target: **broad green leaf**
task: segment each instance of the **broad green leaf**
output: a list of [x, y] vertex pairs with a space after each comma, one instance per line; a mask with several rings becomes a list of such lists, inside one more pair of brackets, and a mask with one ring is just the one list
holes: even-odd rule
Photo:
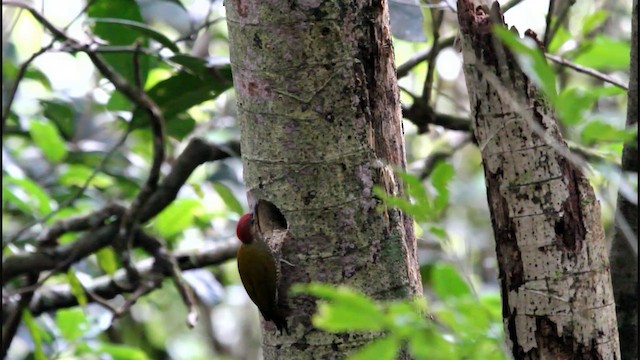
[[74, 111], [71, 104], [60, 100], [39, 100], [43, 109], [43, 115], [54, 123], [64, 138], [68, 140], [72, 138], [75, 132]]
[[325, 330], [334, 332], [349, 331], [378, 331], [382, 329], [384, 325], [384, 319], [382, 311], [378, 305], [363, 294], [354, 290], [341, 286], [336, 288], [330, 285], [314, 283], [306, 285], [295, 285], [293, 291], [296, 293], [306, 293], [327, 301], [327, 303], [320, 303], [318, 307], [318, 311], [313, 320], [315, 325]]
[[229, 209], [230, 210], [239, 215], [242, 215], [244, 211], [240, 203], [229, 188], [220, 182], [213, 183], [214, 188]]
[[620, 70], [627, 71], [629, 67], [630, 57], [630, 45], [628, 41], [622, 41], [602, 35], [597, 35], [587, 47], [574, 58], [574, 63], [599, 70]]
[[8, 176], [3, 176], [3, 183], [6, 181], [8, 193], [11, 193], [11, 185], [21, 188], [27, 198], [21, 198], [18, 193], [13, 193], [10, 195], [11, 199], [17, 199], [21, 202], [28, 205], [29, 207], [25, 213], [32, 216], [34, 212], [39, 215], [46, 215], [52, 211], [52, 200], [44, 189], [40, 185], [28, 178], [20, 179]]
[[[209, 69], [205, 77], [196, 76], [182, 70], [170, 78], [159, 82], [148, 91], [149, 96], [153, 99], [160, 108], [165, 118], [168, 135], [180, 138], [177, 131], [172, 130], [172, 126], [181, 125], [183, 120], [192, 121], [188, 123], [192, 126], [193, 119], [187, 116], [179, 117], [178, 115], [185, 112], [192, 107], [205, 101], [214, 99], [232, 86], [231, 77], [230, 66], [224, 66], [222, 67]], [[133, 116], [134, 128], [145, 128], [149, 126], [147, 115], [142, 109], [137, 109]]]
[[42, 343], [44, 330], [37, 324], [31, 313], [28, 309], [24, 309], [22, 313], [22, 319], [30, 334], [32, 338], [34, 345], [34, 358], [37, 360], [46, 360], [46, 356], [43, 350]]
[[523, 72], [529, 77], [534, 84], [543, 90], [548, 99], [555, 105], [557, 95], [556, 86], [556, 78], [555, 73], [552, 68], [548, 65], [543, 53], [531, 39], [520, 39], [518, 35], [500, 26], [494, 26], [493, 29], [495, 34], [509, 49], [517, 54], [517, 59]]
[[434, 200], [434, 206], [436, 211], [441, 212], [448, 205], [449, 197], [448, 185], [450, 181], [454, 175], [454, 170], [452, 165], [446, 162], [440, 161], [435, 167], [432, 172], [430, 177], [433, 185], [438, 193]]
[[[94, 20], [100, 18], [115, 18], [143, 23], [143, 20], [139, 10], [138, 4], [133, 0], [98, 0], [91, 3], [87, 11], [87, 15]], [[103, 22], [94, 21], [92, 28], [94, 34], [105, 40], [112, 46], [128, 46], [133, 45], [140, 36], [140, 34], [120, 25]], [[100, 55], [121, 75], [131, 84], [135, 86], [137, 76], [134, 72], [133, 54], [129, 53], [111, 53]], [[144, 85], [149, 68], [150, 57], [144, 54], [139, 54], [138, 59], [140, 76]], [[144, 36], [141, 46], [146, 46], [148, 42]]]
[[167, 59], [170, 61], [180, 65], [189, 71], [193, 75], [201, 77], [205, 76], [208, 71], [207, 63], [204, 59], [184, 54], [177, 54]]
[[142, 350], [137, 348], [124, 345], [108, 343], [104, 343], [97, 344], [95, 351], [96, 354], [106, 354], [110, 355], [113, 360], [149, 360], [149, 358]]
[[75, 297], [78, 301], [78, 304], [82, 306], [86, 305], [88, 303], [86, 294], [82, 286], [73, 269], [69, 268], [67, 272], [67, 279], [69, 283], [71, 292]]
[[564, 26], [560, 26], [557, 31], [550, 43], [548, 47], [548, 52], [553, 54], [557, 52], [566, 42], [572, 39], [572, 35], [568, 32]]
[[110, 18], [92, 18], [91, 21], [102, 23], [119, 25], [138, 33], [144, 36], [151, 38], [155, 40], [167, 48], [171, 50], [176, 53], [180, 52], [180, 49], [176, 46], [174, 42], [161, 33], [141, 22], [124, 19]]
[[400, 343], [396, 338], [389, 336], [388, 336], [375, 340], [364, 346], [348, 357], [348, 360], [369, 360], [373, 359], [380, 360], [391, 360], [395, 359], [397, 353], [400, 348]]
[[158, 232], [160, 236], [169, 238], [176, 235], [193, 224], [195, 216], [202, 212], [202, 206], [198, 200], [194, 199], [178, 199], [164, 209], [156, 218], [153, 225]]
[[587, 124], [582, 131], [581, 136], [583, 142], [589, 144], [600, 142], [626, 142], [634, 139], [637, 134], [637, 128], [627, 130], [625, 129], [618, 129], [607, 123], [601, 121], [595, 120]]
[[[93, 173], [96, 170], [80, 164], [71, 164], [62, 173], [59, 180], [61, 184], [69, 186], [83, 186]], [[97, 173], [92, 179], [89, 185], [99, 188], [106, 188], [112, 186], [114, 182], [111, 176], [101, 173]]]
[[426, 329], [421, 331], [415, 331], [409, 340], [409, 349], [412, 355], [418, 360], [442, 360], [457, 359], [461, 357], [456, 356], [454, 344], [449, 341], [445, 340], [441, 334], [437, 332]]
[[96, 252], [96, 256], [97, 258], [98, 264], [103, 271], [107, 274], [111, 276], [115, 273], [118, 267], [115, 253], [112, 248], [108, 247], [104, 247]]
[[66, 144], [60, 135], [57, 128], [49, 121], [40, 121], [33, 119], [30, 122], [30, 127], [29, 131], [32, 138], [36, 144], [43, 152], [48, 159], [53, 162], [60, 162], [66, 158], [67, 154]]
[[[426, 328], [427, 326], [426, 313], [414, 303], [407, 301], [395, 301], [388, 304], [385, 316], [390, 324], [389, 331], [399, 338], [404, 339], [408, 338], [410, 334], [417, 330]], [[424, 304], [423, 307], [427, 307]]]
[[451, 298], [458, 298], [471, 295], [471, 292], [468, 285], [460, 275], [456, 268], [449, 264], [443, 263], [438, 263], [431, 269], [431, 284], [432, 282], [434, 292], [438, 295], [438, 297], [444, 301]]
[[558, 96], [558, 101], [555, 107], [555, 109], [560, 119], [564, 124], [571, 125], [577, 124], [583, 120], [585, 112], [591, 108], [596, 98], [587, 93], [581, 89], [575, 88], [567, 88], [562, 90]]
[[73, 341], [81, 337], [88, 329], [88, 322], [84, 312], [81, 308], [74, 308], [57, 310], [55, 314], [56, 318], [56, 323], [63, 337], [68, 340]]
[[609, 14], [606, 10], [598, 9], [593, 13], [584, 18], [582, 22], [582, 27], [579, 33], [584, 36], [589, 34], [592, 30], [601, 25], [608, 18]]

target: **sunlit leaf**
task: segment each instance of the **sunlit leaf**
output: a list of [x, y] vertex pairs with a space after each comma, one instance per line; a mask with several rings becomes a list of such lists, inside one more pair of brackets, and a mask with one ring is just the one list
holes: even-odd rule
[[230, 189], [226, 186], [219, 182], [215, 182], [217, 183], [213, 183], [213, 187], [229, 209], [230, 210], [239, 215], [242, 215], [244, 211], [240, 203]]
[[156, 218], [153, 225], [158, 232], [160, 236], [169, 237], [176, 235], [192, 225], [194, 221], [194, 217], [202, 211], [202, 206], [198, 200], [194, 199], [178, 199], [165, 208]]
[[628, 41], [622, 41], [608, 37], [604, 35], [597, 35], [586, 49], [582, 51], [574, 58], [574, 63], [599, 70], [622, 70], [627, 71], [629, 67], [630, 55], [630, 45]]
[[431, 281], [433, 289], [440, 299], [445, 300], [449, 298], [457, 298], [466, 296], [471, 294], [470, 288], [460, 275], [456, 268], [451, 265], [443, 263], [438, 263], [431, 269]]
[[100, 267], [106, 274], [110, 275], [114, 274], [118, 267], [115, 253], [112, 248], [108, 247], [104, 247], [96, 252], [97, 261]]
[[336, 287], [324, 284], [313, 283], [306, 285], [298, 285], [294, 287], [294, 293], [306, 293], [327, 301], [319, 304], [317, 313], [313, 319], [315, 325], [325, 330], [334, 332], [347, 331], [378, 331], [382, 329], [384, 325], [384, 320], [382, 311], [373, 301], [363, 294], [346, 287]]
[[22, 311], [22, 320], [29, 331], [33, 341], [34, 345], [34, 358], [37, 360], [46, 360], [46, 355], [43, 350], [42, 343], [44, 330], [42, 330], [33, 317], [31, 313], [27, 308]]
[[45, 215], [52, 211], [52, 203], [53, 201], [44, 189], [39, 184], [28, 178], [24, 178], [20, 179], [8, 176], [3, 176], [3, 183], [6, 182], [8, 190], [13, 186], [20, 188], [23, 192], [24, 198], [18, 191], [11, 193], [13, 190], [10, 190], [6, 193], [10, 193], [11, 200], [12, 199], [16, 200], [24, 204], [28, 204], [28, 209], [24, 212], [29, 215], [35, 214]]
[[88, 329], [88, 323], [84, 311], [80, 308], [74, 308], [57, 310], [55, 315], [56, 319], [56, 323], [62, 335], [65, 339], [73, 341], [81, 337]]
[[437, 192], [437, 195], [434, 200], [434, 206], [437, 211], [442, 211], [448, 204], [449, 198], [449, 194], [448, 185], [450, 181], [454, 175], [454, 170], [452, 165], [446, 162], [440, 161], [434, 168], [430, 176], [431, 181]]
[[616, 128], [610, 124], [597, 120], [595, 120], [588, 123], [581, 132], [581, 137], [583, 142], [588, 144], [598, 142], [626, 142], [635, 138], [637, 134], [637, 127], [628, 130]]
[[[79, 164], [70, 164], [60, 176], [60, 183], [65, 185], [83, 186], [95, 170], [86, 166]], [[89, 185], [101, 188], [106, 188], [113, 185], [113, 178], [108, 175], [101, 173], [97, 173], [92, 179]]]
[[50, 121], [40, 121], [32, 119], [30, 123], [30, 127], [29, 131], [33, 140], [47, 158], [54, 162], [60, 162], [66, 158], [67, 154], [66, 144], [60, 135], [57, 128]]
[[150, 358], [141, 349], [124, 345], [108, 343], [99, 343], [96, 347], [95, 353], [100, 354], [106, 354], [110, 355], [113, 360], [147, 360]]
[[608, 18], [609, 14], [606, 10], [598, 9], [584, 18], [582, 22], [582, 27], [579, 33], [584, 36], [589, 34], [593, 30], [597, 27], [604, 23], [604, 21]]
[[82, 285], [81, 285], [80, 281], [75, 273], [74, 269], [69, 268], [67, 272], [67, 279], [69, 283], [71, 292], [78, 301], [78, 304], [82, 306], [86, 305], [88, 303], [87, 296]]
[[400, 347], [400, 343], [396, 338], [389, 336], [388, 336], [375, 340], [365, 345], [347, 358], [349, 360], [369, 360], [373, 359], [380, 360], [392, 360], [396, 358], [396, 355]]

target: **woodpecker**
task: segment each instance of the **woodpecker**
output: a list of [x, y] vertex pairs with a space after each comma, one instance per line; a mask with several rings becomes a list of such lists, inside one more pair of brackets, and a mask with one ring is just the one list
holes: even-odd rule
[[237, 253], [237, 263], [241, 280], [249, 296], [258, 308], [265, 320], [273, 322], [282, 335], [283, 329], [289, 334], [284, 310], [279, 303], [278, 291], [279, 281], [279, 264], [273, 252], [258, 231], [253, 214], [249, 213], [243, 215], [237, 223], [236, 234], [238, 238], [242, 243]]

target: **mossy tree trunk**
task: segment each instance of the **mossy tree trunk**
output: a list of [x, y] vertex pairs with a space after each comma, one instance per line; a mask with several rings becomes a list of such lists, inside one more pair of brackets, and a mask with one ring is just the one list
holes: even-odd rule
[[482, 154], [490, 210], [496, 245], [502, 296], [505, 334], [515, 359], [620, 359], [615, 312], [606, 243], [601, 221], [599, 204], [589, 183], [576, 165], [568, 159], [568, 149], [558, 129], [555, 116], [536, 89], [518, 66], [513, 56], [492, 33], [491, 25], [505, 26], [497, 3], [491, 8], [477, 7], [469, 0], [457, 0], [465, 76], [473, 111], [474, 133]]
[[[411, 219], [396, 210], [378, 211], [372, 187], [379, 185], [391, 194], [400, 194], [403, 190], [391, 167], [405, 167], [403, 134], [391, 39], [385, 2], [358, 0], [292, 1], [226, 0], [229, 42], [240, 124], [245, 183], [251, 199], [271, 202], [285, 217], [290, 236], [281, 247], [281, 255], [291, 266], [283, 262], [281, 269], [284, 286], [313, 281], [351, 286], [378, 299], [396, 299], [414, 296], [422, 292]], [[304, 297], [289, 298], [290, 314], [287, 321], [292, 334], [280, 336], [271, 324], [263, 324], [263, 351], [266, 359], [334, 358], [338, 354], [346, 354], [381, 335], [327, 334], [313, 328], [310, 320], [316, 306], [311, 299]]]

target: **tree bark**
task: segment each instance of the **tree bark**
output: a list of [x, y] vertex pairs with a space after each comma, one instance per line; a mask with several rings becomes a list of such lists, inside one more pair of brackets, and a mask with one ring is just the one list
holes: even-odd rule
[[[623, 359], [638, 359], [638, 255], [637, 250], [638, 228], [638, 205], [631, 202], [625, 196], [619, 195], [617, 200], [616, 229], [611, 247], [610, 256], [612, 279], [620, 339], [621, 354]], [[630, 77], [628, 95], [627, 119], [626, 123], [629, 128], [638, 123], [638, 1], [634, 0], [632, 11], [632, 27], [631, 46]], [[622, 171], [638, 173], [638, 148], [637, 137], [635, 142], [625, 144], [622, 159]], [[635, 251], [629, 241], [636, 241]]]
[[518, 65], [514, 57], [491, 32], [492, 23], [504, 27], [504, 21], [497, 2], [490, 9], [482, 7], [475, 8], [470, 0], [458, 0], [458, 10], [465, 76], [470, 98], [475, 135], [482, 154], [490, 210], [496, 245], [503, 306], [505, 334], [514, 359], [620, 359], [618, 338], [606, 243], [600, 217], [600, 208], [590, 184], [573, 161], [558, 128], [553, 113]]
[[[281, 268], [282, 289], [294, 283], [321, 282], [351, 286], [377, 299], [395, 299], [415, 296], [422, 293], [412, 221], [398, 210], [377, 211], [378, 202], [373, 193], [373, 185], [379, 185], [390, 194], [401, 195], [402, 187], [392, 169], [405, 167], [403, 132], [386, 3], [361, 0], [299, 1], [227, 0], [225, 4], [229, 34], [230, 51], [241, 131], [245, 183], [251, 199], [271, 202], [284, 217], [289, 234], [280, 251], [283, 260]], [[289, 297], [289, 335], [279, 335], [271, 323], [263, 324], [263, 350], [265, 359], [335, 358], [352, 352], [381, 334], [328, 334], [312, 328], [311, 317], [315, 310], [315, 302], [307, 296]]]

